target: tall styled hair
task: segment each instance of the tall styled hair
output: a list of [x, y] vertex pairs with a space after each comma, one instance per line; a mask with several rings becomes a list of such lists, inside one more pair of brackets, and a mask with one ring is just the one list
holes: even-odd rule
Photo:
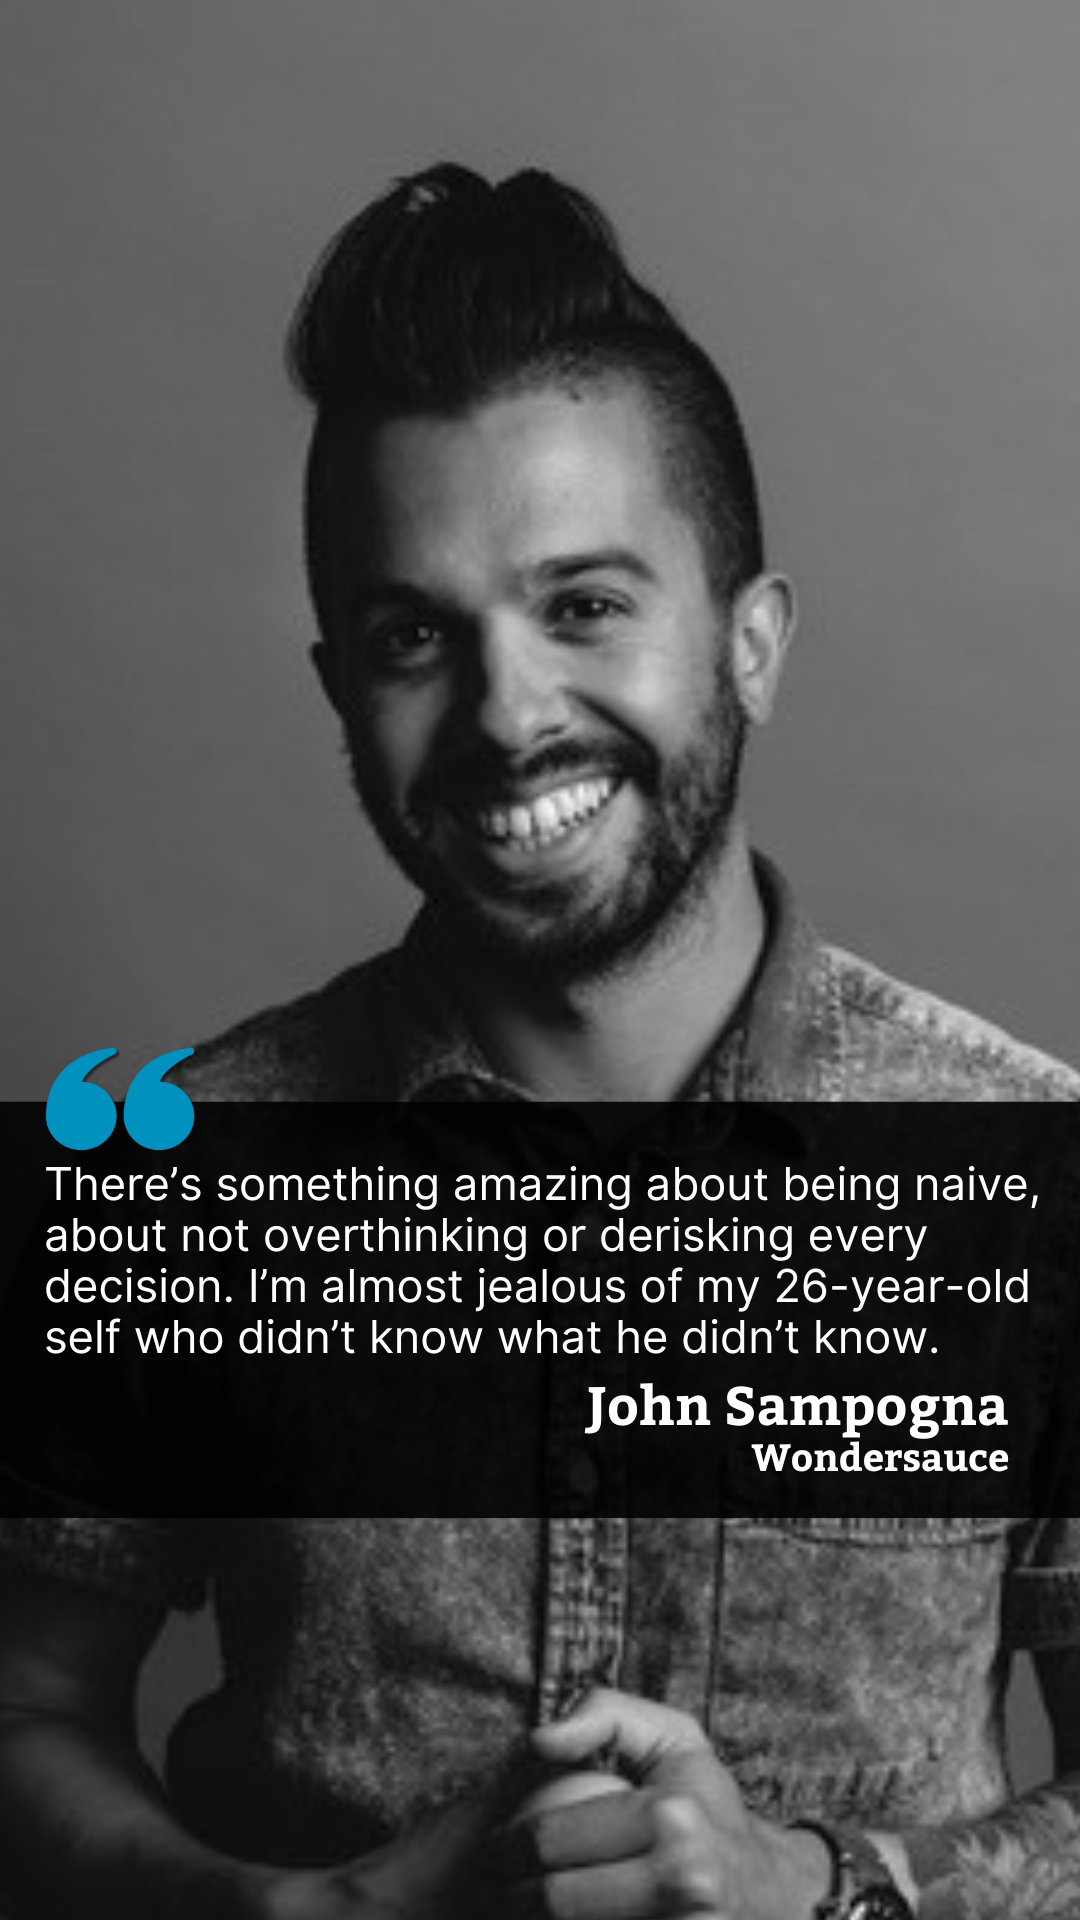
[[499, 393], [616, 374], [635, 380], [653, 404], [672, 490], [696, 520], [714, 590], [722, 605], [764, 566], [756, 482], [741, 422], [726, 381], [660, 298], [632, 277], [610, 224], [586, 195], [539, 170], [524, 170], [496, 185], [460, 165], [442, 164], [403, 180], [341, 229], [314, 270], [291, 324], [286, 357], [294, 383], [316, 409], [305, 497], [306, 551], [312, 596], [323, 633], [330, 632], [332, 564], [327, 454], [339, 436], [395, 418], [425, 414], [453, 416]]

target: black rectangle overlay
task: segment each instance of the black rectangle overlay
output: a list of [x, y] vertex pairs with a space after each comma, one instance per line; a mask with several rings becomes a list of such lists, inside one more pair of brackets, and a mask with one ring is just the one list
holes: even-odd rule
[[60, 1149], [34, 1106], [6, 1109], [12, 1155], [43, 1184], [43, 1206], [0, 1313], [0, 1464], [6, 1511], [337, 1516], [559, 1514], [880, 1518], [1074, 1514], [1080, 1511], [1080, 1161], [1076, 1110], [1044, 1105], [698, 1105], [574, 1108], [502, 1101], [379, 1106], [201, 1106], [186, 1142], [155, 1154], [116, 1134], [91, 1154]]

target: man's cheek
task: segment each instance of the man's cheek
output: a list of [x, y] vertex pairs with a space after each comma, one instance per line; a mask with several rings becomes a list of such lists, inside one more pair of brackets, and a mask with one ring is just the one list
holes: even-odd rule
[[352, 750], [355, 756], [364, 762], [371, 778], [389, 798], [399, 800], [407, 794], [425, 764], [427, 733], [417, 717], [399, 705], [381, 701], [372, 704], [351, 731]]

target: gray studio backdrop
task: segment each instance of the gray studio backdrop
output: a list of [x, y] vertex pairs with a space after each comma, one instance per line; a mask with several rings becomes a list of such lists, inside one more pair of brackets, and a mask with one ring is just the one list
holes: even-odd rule
[[6, 1096], [40, 1101], [62, 1063], [94, 1047], [120, 1049], [101, 1078], [117, 1092], [140, 1063], [319, 981], [396, 934], [410, 903], [355, 819], [333, 727], [305, 663], [312, 628], [301, 585], [296, 503], [306, 420], [279, 376], [279, 343], [295, 292], [328, 233], [393, 175], [449, 155], [493, 171], [544, 163], [593, 190], [615, 216], [642, 271], [667, 291], [732, 375], [760, 457], [774, 555], [799, 584], [803, 623], [779, 718], [760, 747], [753, 783], [760, 839], [785, 861], [829, 935], [1075, 1059], [1080, 682], [1080, 377], [1080, 7], [1070, 0], [477, 0], [7, 0], [0, 37], [4, 688]]
[[1080, 683], [1080, 376], [1080, 6], [1065, 0], [410, 0], [8, 0], [0, 33], [4, 594], [7, 875], [5, 1094], [41, 1100], [62, 1063], [93, 1047], [121, 1050], [101, 1078], [117, 1091], [140, 1063], [320, 981], [397, 933], [410, 902], [355, 819], [334, 728], [305, 661], [312, 630], [301, 582], [295, 499], [307, 421], [280, 376], [279, 344], [295, 292], [329, 232], [393, 175], [447, 155], [496, 171], [544, 163], [590, 188], [617, 218], [638, 266], [666, 290], [731, 373], [759, 452], [774, 557], [796, 576], [803, 620], [780, 715], [759, 749], [753, 780], [758, 837], [786, 863], [828, 935], [1076, 1060], [1080, 1055], [1076, 978]]

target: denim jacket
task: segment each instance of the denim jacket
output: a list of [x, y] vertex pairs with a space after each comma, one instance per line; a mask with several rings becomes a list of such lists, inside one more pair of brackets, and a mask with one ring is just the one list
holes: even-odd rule
[[754, 1808], [778, 1819], [817, 1816], [899, 1831], [988, 1814], [1008, 1797], [1001, 1731], [1002, 1694], [1012, 1647], [1075, 1644], [1080, 1636], [1080, 1522], [655, 1520], [638, 1522], [584, 1517], [559, 1520], [236, 1520], [214, 1523], [81, 1519], [4, 1522], [7, 1549], [49, 1571], [139, 1597], [197, 1606], [211, 1586], [223, 1643], [224, 1687], [190, 1709], [172, 1738], [169, 1773], [180, 1814], [211, 1843], [258, 1858], [313, 1862], [361, 1851], [510, 1759], [530, 1725], [567, 1707], [592, 1683], [615, 1684], [690, 1711], [705, 1727]]
[[[892, 978], [868, 963], [820, 940], [775, 867], [759, 856], [755, 867], [768, 927], [764, 956], [739, 1008], [708, 1050], [683, 1094], [688, 1099], [787, 1101], [1055, 1101], [1080, 1099], [1080, 1074], [963, 1010]], [[196, 1052], [168, 1076], [198, 1100], [269, 1101], [503, 1097], [521, 1092], [494, 1075], [446, 998], [431, 918], [422, 912], [402, 947], [345, 972], [317, 992], [252, 1018]]]

